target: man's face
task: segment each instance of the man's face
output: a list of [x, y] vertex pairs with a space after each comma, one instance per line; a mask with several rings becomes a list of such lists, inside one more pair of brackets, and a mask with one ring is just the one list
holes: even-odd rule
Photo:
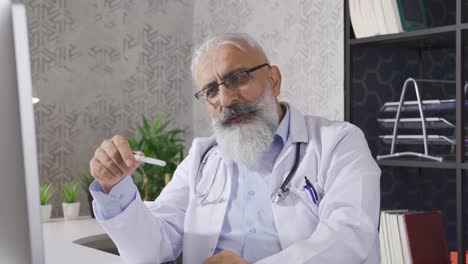
[[[244, 45], [247, 52], [239, 49], [231, 45], [226, 45], [210, 50], [200, 58], [195, 70], [195, 81], [199, 91], [210, 84], [219, 83], [223, 82], [226, 78], [238, 72], [244, 71], [259, 65], [266, 63], [266, 59], [253, 49]], [[225, 85], [219, 85], [219, 103], [215, 104], [207, 102], [208, 109], [210, 114], [213, 119], [217, 119], [224, 109], [235, 104], [254, 104], [260, 101], [266, 89], [272, 89], [275, 97], [279, 96], [279, 84], [275, 84], [274, 73], [267, 67], [263, 67], [249, 74], [252, 77], [243, 89], [235, 90], [228, 89]], [[233, 124], [245, 121], [251, 118], [249, 115], [239, 115], [228, 121]]]
[[250, 73], [250, 78], [233, 78], [235, 74], [265, 64], [267, 60], [262, 54], [249, 47], [243, 47], [246, 51], [241, 50], [234, 46], [226, 45], [211, 50], [201, 57], [195, 69], [195, 82], [200, 90], [228, 80], [248, 80], [238, 82], [237, 90], [220, 84], [218, 93], [207, 93], [217, 96], [211, 96], [207, 103], [212, 120], [213, 129], [218, 144], [223, 151], [239, 164], [248, 165], [252, 164], [259, 159], [262, 154], [267, 151], [273, 141], [274, 133], [278, 125], [280, 108], [276, 98], [279, 95], [281, 76], [277, 66], [263, 67]]

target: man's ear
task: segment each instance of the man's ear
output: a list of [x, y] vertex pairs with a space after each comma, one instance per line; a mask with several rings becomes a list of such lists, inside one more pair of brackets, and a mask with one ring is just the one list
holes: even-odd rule
[[282, 78], [281, 73], [278, 67], [276, 66], [271, 66], [270, 71], [269, 77], [272, 85], [274, 96], [277, 97], [280, 95], [281, 85], [281, 80]]

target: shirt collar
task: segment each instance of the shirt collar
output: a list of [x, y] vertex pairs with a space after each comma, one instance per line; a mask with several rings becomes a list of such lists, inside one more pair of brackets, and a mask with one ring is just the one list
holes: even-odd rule
[[275, 133], [275, 135], [279, 136], [282, 140], [282, 143], [285, 144], [288, 138], [289, 134], [290, 115], [289, 106], [286, 104], [281, 104], [281, 107], [286, 110], [284, 116], [277, 129]]

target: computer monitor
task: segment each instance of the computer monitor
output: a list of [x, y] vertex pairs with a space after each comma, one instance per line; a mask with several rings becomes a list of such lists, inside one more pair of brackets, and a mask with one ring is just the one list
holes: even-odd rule
[[35, 126], [32, 99], [32, 86], [26, 14], [25, 7], [21, 1], [9, 0], [0, 0], [0, 263], [44, 263], [44, 256], [41, 219], [40, 213], [38, 165], [37, 159]]

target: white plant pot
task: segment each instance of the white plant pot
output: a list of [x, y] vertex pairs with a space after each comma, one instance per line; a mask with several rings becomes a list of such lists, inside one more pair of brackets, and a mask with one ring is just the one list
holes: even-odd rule
[[43, 222], [45, 222], [50, 221], [51, 217], [52, 206], [51, 204], [47, 204], [45, 205], [41, 205], [41, 217]]
[[77, 219], [79, 215], [80, 203], [81, 202], [77, 202], [73, 203], [62, 203], [62, 207], [65, 221], [66, 220], [70, 220]]

